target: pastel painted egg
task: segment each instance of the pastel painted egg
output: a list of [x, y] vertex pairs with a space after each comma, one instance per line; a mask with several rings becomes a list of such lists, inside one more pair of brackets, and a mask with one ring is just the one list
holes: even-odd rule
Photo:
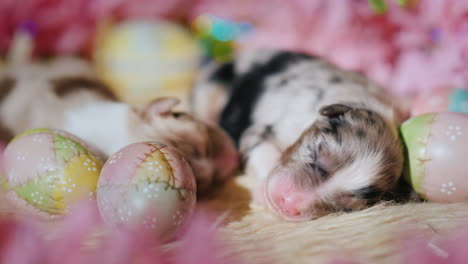
[[189, 165], [175, 150], [162, 144], [154, 142], [143, 142], [129, 145], [118, 151], [108, 159], [103, 168], [98, 184], [97, 197], [99, 210], [105, 222], [111, 225], [123, 225], [131, 227], [142, 226], [153, 231], [163, 239], [168, 239], [191, 214], [196, 204], [196, 184], [192, 169]]
[[6, 196], [19, 214], [30, 214], [47, 218], [55, 218], [63, 216], [73, 204], [83, 199], [94, 198], [98, 179], [102, 164], [100, 160], [81, 140], [70, 134], [63, 131], [46, 129], [33, 129], [16, 136], [7, 146], [4, 152], [3, 166], [5, 179], [3, 184], [6, 191]]
[[422, 93], [414, 99], [412, 106], [411, 113], [412, 116], [415, 116], [427, 113], [438, 112], [458, 112], [468, 114], [468, 90], [459, 88], [453, 88], [449, 89], [437, 89]]
[[98, 35], [94, 55], [95, 66], [98, 74], [111, 88], [120, 99], [126, 102], [134, 104], [146, 104], [157, 97], [174, 96], [183, 99], [187, 98], [200, 62], [202, 52], [194, 36], [187, 30], [179, 24], [164, 21], [134, 20], [109, 25], [101, 29]]
[[405, 177], [411, 184], [417, 193], [427, 200], [437, 202], [455, 202], [468, 201], [468, 160], [466, 154], [468, 147], [468, 115], [459, 113], [444, 112], [446, 113], [431, 113], [414, 117], [402, 124], [401, 129], [402, 136], [407, 149], [407, 163]]
[[5, 191], [7, 190], [6, 177], [5, 178], [4, 173], [3, 156], [6, 145], [2, 142], [0, 140], [0, 192]]

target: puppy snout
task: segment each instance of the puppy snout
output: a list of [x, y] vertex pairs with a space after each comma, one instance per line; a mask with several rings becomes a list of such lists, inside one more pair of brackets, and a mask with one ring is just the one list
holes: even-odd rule
[[301, 216], [302, 211], [306, 209], [310, 199], [309, 195], [305, 192], [290, 192], [286, 191], [278, 194], [274, 199], [274, 201], [278, 207], [279, 207], [283, 214], [289, 218], [293, 218]]
[[310, 206], [314, 201], [316, 197], [313, 191], [304, 189], [296, 184], [293, 179], [293, 175], [286, 173], [281, 173], [270, 178], [266, 185], [266, 191], [265, 189], [266, 200], [271, 209], [278, 215], [286, 220], [295, 221], [306, 221], [310, 219], [307, 213]]
[[238, 166], [239, 160], [238, 152], [235, 146], [233, 141], [228, 134], [224, 131], [220, 129], [213, 127], [208, 127], [208, 135], [211, 146], [210, 157], [219, 173], [228, 175], [232, 173]]
[[216, 173], [216, 169], [211, 163], [207, 161], [202, 160], [200, 161], [194, 162], [191, 164], [196, 178], [197, 184], [197, 192], [203, 193], [209, 189], [213, 181], [214, 175]]
[[239, 156], [237, 152], [234, 148], [226, 148], [226, 150], [218, 157], [217, 158], [215, 162], [217, 167], [218, 171], [223, 172], [229, 173], [233, 171], [238, 167], [239, 161]]

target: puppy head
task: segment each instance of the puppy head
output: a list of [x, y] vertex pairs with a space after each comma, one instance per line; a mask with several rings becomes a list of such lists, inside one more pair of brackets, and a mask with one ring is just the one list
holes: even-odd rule
[[159, 98], [140, 109], [134, 109], [143, 122], [143, 126], [139, 126], [134, 131], [138, 140], [153, 140], [162, 142], [178, 150], [191, 166], [196, 177], [197, 187], [198, 193], [202, 194], [215, 184], [225, 181], [237, 169], [238, 163], [238, 155], [235, 147], [232, 141], [228, 135], [220, 129], [210, 126], [183, 112], [174, 112], [173, 109], [180, 101], [174, 98]]
[[281, 216], [289, 220], [303, 221], [310, 220], [335, 211], [350, 211], [362, 209], [377, 202], [388, 192], [393, 189], [399, 180], [403, 165], [403, 156], [401, 143], [395, 126], [385, 121], [383, 117], [374, 111], [361, 108], [354, 108], [340, 104], [333, 104], [320, 109], [321, 118], [302, 134], [296, 143], [286, 150], [281, 159], [281, 163], [269, 176], [265, 185], [265, 196], [268, 206]]

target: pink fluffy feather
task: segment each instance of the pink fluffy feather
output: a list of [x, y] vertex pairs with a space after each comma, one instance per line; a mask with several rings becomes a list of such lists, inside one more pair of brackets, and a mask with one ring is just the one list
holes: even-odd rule
[[267, 46], [304, 51], [323, 56], [342, 67], [364, 72], [373, 79], [399, 94], [413, 94], [421, 90], [450, 86], [468, 87], [468, 8], [468, 2], [464, 0], [413, 0], [409, 2], [419, 2], [411, 7], [398, 6], [395, 1], [387, 0], [388, 9], [385, 14], [377, 14], [370, 8], [367, 0], [319, 0], [315, 1], [303, 0], [263, 0], [249, 1], [227, 0], [199, 0], [195, 1], [173, 0], [71, 0], [67, 1], [53, 0], [29, 0], [25, 1], [3, 0], [0, 4], [0, 53], [6, 52], [13, 33], [19, 24], [27, 20], [34, 21], [38, 28], [36, 52], [58, 54], [79, 52], [89, 47], [96, 31], [96, 25], [99, 20], [111, 16], [118, 19], [137, 18], [176, 18], [190, 21], [201, 14], [209, 14], [237, 20], [250, 22], [255, 25], [255, 29], [243, 46], [248, 47]]
[[232, 264], [241, 262], [218, 255], [223, 246], [216, 237], [216, 231], [212, 225], [212, 216], [206, 212], [198, 212], [179, 237], [180, 246], [168, 252], [162, 251], [158, 240], [151, 236], [151, 232], [141, 229], [132, 230], [118, 229], [110, 230], [107, 234], [98, 239], [94, 246], [85, 246], [94, 232], [104, 229], [94, 202], [88, 202], [78, 206], [61, 223], [57, 223], [51, 239], [45, 239], [41, 235], [45, 233], [44, 227], [38, 223], [10, 218], [6, 218], [0, 221], [0, 263], [15, 263], [19, 264], [34, 263], [60, 264], [65, 263], [73, 264], [84, 263], [113, 263], [117, 264], [136, 263], [176, 264], [195, 263], [218, 264]]
[[396, 1], [387, 1], [388, 11], [382, 15], [373, 12], [365, 0], [344, 1], [340, 0], [314, 1], [301, 0], [281, 1], [260, 0], [256, 1], [247, 1], [244, 5], [240, 5], [234, 0], [223, 1], [224, 5], [215, 0], [206, 0], [194, 9], [194, 16], [203, 13], [217, 14], [235, 19], [254, 21], [256, 29], [245, 44], [246, 48], [257, 46], [271, 46], [304, 51], [323, 56], [342, 67], [364, 72], [373, 79], [400, 94], [412, 94], [418, 91], [447, 86], [468, 86], [468, 3], [464, 0], [421, 0], [413, 8], [397, 6]]
[[98, 21], [111, 16], [118, 19], [178, 17], [190, 2], [179, 0], [107, 0], [27, 0], [23, 1], [9, 0], [1, 0], [0, 5], [0, 53], [5, 53], [10, 45], [13, 34], [21, 23], [32, 20], [37, 28], [36, 41], [36, 53], [43, 54], [65, 54], [83, 52], [90, 44], [96, 31]]

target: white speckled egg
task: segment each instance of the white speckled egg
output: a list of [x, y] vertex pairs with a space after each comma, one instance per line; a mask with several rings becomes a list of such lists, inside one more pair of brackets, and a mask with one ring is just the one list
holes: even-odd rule
[[106, 223], [113, 225], [126, 225], [131, 227], [142, 226], [154, 230], [161, 239], [168, 239], [191, 214], [195, 206], [196, 200], [196, 183], [191, 167], [175, 150], [162, 144], [154, 142], [133, 143], [123, 148], [110, 157], [104, 165], [98, 184], [97, 197], [99, 210]]

